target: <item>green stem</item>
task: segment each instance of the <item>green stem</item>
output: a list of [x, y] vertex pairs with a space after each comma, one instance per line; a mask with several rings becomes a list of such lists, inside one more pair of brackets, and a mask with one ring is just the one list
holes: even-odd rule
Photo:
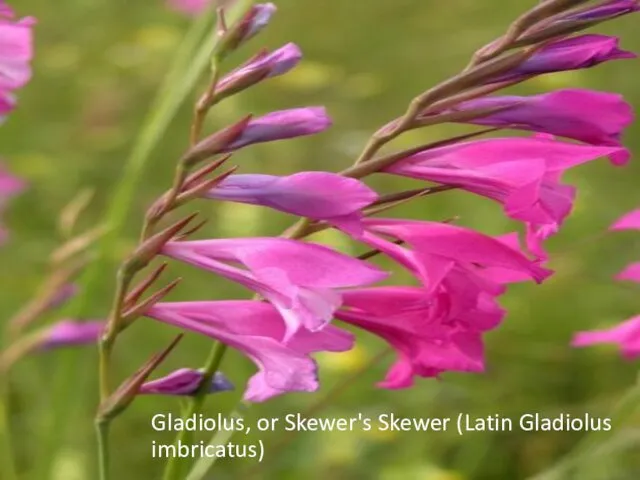
[[[203, 377], [199, 386], [189, 403], [183, 418], [188, 418], [198, 413], [201, 409], [207, 396], [210, 384], [213, 377], [218, 370], [225, 354], [227, 350], [227, 346], [223, 343], [217, 342], [213, 346], [210, 352], [209, 357], [205, 365]], [[189, 462], [187, 460], [176, 457], [171, 457], [167, 461], [163, 475], [163, 480], [179, 480], [183, 478], [182, 472]], [[191, 442], [192, 432], [183, 428], [176, 437], [175, 444], [188, 444]]]
[[109, 480], [109, 434], [110, 420], [97, 418], [95, 422], [98, 456], [98, 464], [99, 480]]
[[3, 376], [0, 380], [0, 446], [2, 453], [0, 467], [0, 473], [3, 479], [10, 480], [18, 480], [18, 476], [12, 447], [9, 414], [9, 408], [8, 379], [3, 371]]

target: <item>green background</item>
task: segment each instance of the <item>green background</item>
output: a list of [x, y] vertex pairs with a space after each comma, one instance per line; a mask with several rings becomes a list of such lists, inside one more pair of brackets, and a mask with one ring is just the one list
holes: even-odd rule
[[[502, 326], [488, 335], [488, 369], [486, 375], [444, 375], [442, 381], [424, 380], [408, 391], [384, 391], [373, 386], [384, 374], [389, 359], [356, 376], [385, 346], [369, 335], [359, 335], [358, 347], [346, 354], [320, 355], [322, 390], [314, 394], [290, 394], [251, 408], [246, 417], [251, 426], [257, 417], [281, 416], [310, 408], [335, 386], [350, 378], [349, 385], [316, 415], [342, 417], [392, 412], [405, 417], [448, 417], [463, 412], [478, 416], [497, 413], [514, 418], [524, 413], [606, 415], [635, 379], [638, 366], [622, 361], [612, 348], [575, 350], [567, 346], [573, 332], [618, 322], [640, 311], [636, 288], [611, 281], [614, 274], [639, 255], [640, 233], [605, 234], [606, 227], [622, 213], [638, 205], [638, 162], [620, 170], [602, 159], [568, 173], [566, 179], [580, 188], [575, 211], [558, 236], [549, 242], [556, 275], [542, 286], [517, 285], [503, 301], [510, 313]], [[34, 80], [20, 94], [19, 108], [0, 129], [1, 155], [13, 172], [29, 180], [30, 189], [13, 203], [5, 221], [12, 229], [12, 241], [0, 250], [0, 313], [5, 319], [31, 296], [45, 270], [47, 255], [57, 244], [55, 225], [59, 210], [83, 187], [95, 187], [97, 193], [81, 224], [85, 229], [100, 222], [119, 181], [125, 161], [154, 94], [188, 25], [188, 19], [165, 9], [162, 1], [20, 0], [18, 12], [38, 17]], [[500, 34], [517, 14], [534, 2], [451, 0], [445, 2], [412, 0], [323, 0], [319, 2], [282, 0], [271, 26], [226, 65], [235, 65], [261, 46], [273, 48], [294, 40], [306, 56], [296, 70], [222, 103], [209, 118], [208, 132], [244, 115], [306, 105], [325, 104], [335, 123], [331, 130], [315, 137], [253, 147], [233, 157], [243, 172], [282, 174], [303, 170], [339, 170], [350, 164], [374, 129], [401, 114], [411, 97], [461, 69], [475, 48]], [[332, 479], [442, 480], [526, 478], [553, 465], [581, 439], [583, 433], [516, 432], [454, 433], [300, 433], [278, 448], [283, 432], [250, 436], [246, 442], [265, 441], [265, 463], [239, 459], [218, 462], [216, 478]], [[88, 349], [43, 354], [21, 361], [11, 374], [11, 428], [23, 478], [95, 479], [91, 416], [96, 406], [95, 351]], [[175, 161], [186, 146], [193, 94], [181, 110], [149, 161], [126, 221], [126, 227], [99, 278], [99, 287], [88, 301], [88, 317], [104, 318], [111, 298], [115, 265], [134, 244], [145, 206], [168, 185]], [[112, 428], [114, 479], [158, 479], [163, 463], [151, 457], [151, 441], [170, 443], [172, 436], [153, 431], [149, 422], [153, 413], [180, 412], [175, 398], [142, 397]], [[462, 192], [450, 192], [415, 202], [394, 212], [398, 216], [440, 220], [460, 215], [460, 223], [494, 234], [514, 228], [496, 204]], [[615, 447], [592, 450], [566, 478], [607, 480], [639, 478], [638, 432], [640, 419], [636, 413], [611, 432]], [[538, 77], [515, 91], [532, 93], [577, 86], [623, 93], [634, 106], [640, 106], [638, 61], [609, 62], [595, 69]], [[274, 235], [291, 223], [290, 217], [254, 207], [201, 201], [195, 207], [211, 219], [201, 236]], [[152, 353], [163, 347], [176, 330], [144, 318], [118, 342], [114, 363], [122, 378], [133, 371]], [[246, 298], [247, 292], [214, 276], [173, 264], [170, 273], [187, 277], [170, 299]], [[228, 412], [241, 393], [241, 386], [254, 367], [235, 352], [224, 359], [223, 370], [239, 386], [235, 392], [210, 398], [204, 413]], [[202, 365], [210, 340], [189, 334], [161, 371]], [[640, 51], [637, 18], [626, 17], [597, 30], [621, 36], [624, 48]], [[401, 137], [395, 148], [433, 141], [467, 129], [439, 125]], [[414, 184], [385, 176], [372, 183], [386, 193]], [[347, 252], [358, 248], [331, 232], [318, 237]], [[640, 152], [638, 126], [632, 126], [626, 137], [629, 147]], [[55, 451], [51, 471], [37, 467]]]

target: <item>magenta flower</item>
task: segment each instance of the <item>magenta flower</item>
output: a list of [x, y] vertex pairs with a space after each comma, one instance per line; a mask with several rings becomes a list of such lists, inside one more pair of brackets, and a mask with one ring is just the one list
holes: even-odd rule
[[[203, 371], [183, 368], [173, 372], [166, 376], [143, 384], [138, 391], [139, 394], [154, 394], [184, 396], [189, 396], [195, 393], [203, 377]], [[234, 390], [234, 385], [220, 372], [216, 372], [211, 381], [207, 393], [215, 393]]]
[[615, 279], [620, 280], [624, 280], [636, 282], [640, 283], [640, 262], [638, 263], [634, 263], [630, 264], [626, 267], [619, 273], [615, 277]]
[[33, 55], [32, 42], [32, 28], [35, 22], [32, 18], [26, 18], [19, 20], [13, 20], [13, 13], [9, 7], [2, 3], [0, 11], [0, 122], [13, 108], [15, 104], [13, 93], [27, 83], [31, 77], [31, 68], [30, 63]]
[[346, 178], [336, 174], [327, 172], [303, 172], [281, 177], [271, 175], [249, 174], [232, 175], [204, 195], [208, 198], [232, 201], [269, 207], [285, 212], [318, 220], [324, 220], [353, 232], [360, 231], [361, 210], [377, 200], [378, 196], [375, 191], [356, 179]]
[[[533, 96], [498, 96], [481, 98], [465, 102], [455, 107], [456, 111], [510, 107], [485, 117], [475, 119], [468, 122], [474, 124], [518, 129], [548, 133], [577, 140], [589, 144], [600, 146], [613, 146], [622, 147], [621, 138], [623, 131], [633, 122], [633, 110], [621, 95], [582, 89], [566, 89]], [[625, 164], [631, 154], [624, 148], [620, 153], [611, 155], [611, 160], [618, 165]]]
[[556, 41], [544, 47], [511, 71], [492, 79], [492, 82], [498, 82], [514, 80], [523, 80], [536, 75], [555, 72], [589, 68], [610, 60], [636, 58], [636, 54], [618, 48], [619, 38], [602, 35], [589, 34]]
[[52, 325], [47, 331], [40, 348], [43, 349], [50, 349], [62, 347], [89, 344], [95, 344], [101, 334], [105, 324], [104, 321], [95, 320], [91, 321], [62, 320]]
[[365, 262], [334, 251], [324, 246], [282, 238], [239, 238], [232, 239], [168, 242], [160, 253], [215, 273], [240, 284], [261, 295], [272, 303], [279, 311], [287, 325], [285, 341], [303, 327], [312, 331], [322, 330], [332, 318], [334, 312], [341, 304], [341, 297], [336, 288], [364, 286], [384, 279], [388, 274]]
[[160, 321], [216, 339], [242, 352], [258, 366], [259, 370], [249, 381], [244, 396], [245, 400], [259, 402], [280, 394], [297, 391], [314, 391], [318, 389], [317, 366], [310, 353], [322, 351], [345, 351], [351, 349], [353, 344], [353, 335], [328, 324], [322, 331], [314, 332], [299, 330], [292, 335], [287, 343], [280, 341], [285, 335], [285, 325], [282, 318], [276, 309], [268, 303], [255, 301], [221, 301], [210, 302], [159, 303], [151, 307], [145, 315]]
[[216, 98], [225, 97], [244, 89], [261, 81], [267, 78], [275, 77], [283, 74], [294, 68], [302, 58], [302, 54], [298, 46], [292, 43], [289, 43], [279, 49], [270, 53], [262, 52], [238, 68], [234, 70], [221, 79], [216, 86]]
[[224, 152], [230, 152], [252, 144], [267, 142], [315, 134], [323, 131], [331, 126], [331, 120], [323, 107], [306, 107], [273, 112], [252, 120], [247, 125], [238, 139], [225, 147]]
[[631, 360], [640, 356], [640, 316], [636, 316], [609, 329], [579, 332], [574, 336], [571, 345], [575, 347], [583, 347], [603, 343], [617, 344], [621, 350], [621, 353], [624, 358]]
[[543, 135], [532, 138], [499, 138], [460, 143], [421, 152], [401, 160], [384, 170], [389, 173], [455, 186], [502, 203], [508, 217], [524, 222], [527, 227], [527, 247], [540, 258], [546, 258], [540, 242], [556, 232], [572, 209], [576, 188], [559, 183], [564, 171], [574, 166], [606, 156], [619, 156], [626, 152], [624, 148], [587, 146], [560, 142]]
[[25, 188], [25, 183], [18, 178], [12, 175], [3, 168], [0, 163], [0, 209], [3, 206], [5, 201], [18, 194]]
[[[393, 219], [368, 218], [364, 220], [365, 233], [360, 240], [378, 249], [399, 263], [421, 280], [429, 295], [435, 293], [446, 277], [452, 275], [472, 278], [476, 281], [482, 283], [485, 290], [495, 294], [504, 292], [503, 284], [513, 280], [507, 277], [502, 278], [493, 269], [512, 271], [540, 283], [552, 273], [527, 257], [504, 242], [463, 227], [433, 222]], [[406, 243], [411, 249], [398, 245], [383, 238], [378, 235], [388, 236]]]
[[473, 372], [480, 372], [484, 370], [484, 360], [482, 340], [479, 331], [469, 330], [444, 323], [448, 310], [438, 303], [438, 297], [430, 298], [423, 289], [412, 287], [384, 287], [343, 292], [345, 308], [336, 312], [336, 318], [368, 331], [385, 340], [398, 352], [398, 358], [379, 386], [390, 389], [406, 388], [412, 386], [414, 376], [427, 377], [435, 377], [446, 371]]
[[608, 230], [614, 231], [633, 230], [640, 230], [640, 209], [636, 209], [624, 215], [615, 222]]

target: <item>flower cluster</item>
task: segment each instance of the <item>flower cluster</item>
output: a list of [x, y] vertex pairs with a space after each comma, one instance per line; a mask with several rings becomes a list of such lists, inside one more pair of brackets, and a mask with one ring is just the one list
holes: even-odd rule
[[[141, 249], [187, 263], [241, 285], [255, 294], [255, 300], [212, 300], [171, 303], [156, 301], [145, 306], [144, 314], [158, 321], [210, 337], [244, 353], [259, 367], [245, 390], [244, 400], [261, 401], [287, 391], [314, 391], [319, 387], [314, 351], [343, 352], [353, 347], [356, 338], [341, 326], [349, 325], [383, 338], [398, 354], [380, 387], [404, 388], [412, 385], [416, 377], [434, 377], [446, 372], [482, 372], [485, 368], [483, 336], [501, 324], [506, 314], [498, 302], [510, 283], [531, 280], [540, 283], [553, 273], [543, 265], [548, 259], [544, 240], [557, 233], [572, 209], [577, 189], [560, 181], [567, 169], [608, 156], [613, 165], [623, 166], [630, 157], [620, 138], [633, 119], [631, 109], [618, 94], [570, 88], [528, 97], [487, 95], [500, 88], [551, 72], [588, 68], [610, 60], [636, 57], [618, 47], [618, 38], [595, 34], [553, 37], [549, 32], [580, 22], [594, 23], [638, 10], [637, 2], [615, 1], [584, 8], [554, 11], [550, 22], [532, 25], [515, 40], [523, 46], [552, 38], [534, 51], [490, 67], [492, 54], [505, 45], [491, 44], [483, 51], [489, 62], [468, 74], [478, 92], [455, 101], [425, 102], [408, 117], [397, 118], [379, 131], [380, 138], [391, 139], [404, 131], [444, 121], [533, 132], [532, 136], [453, 140], [416, 148], [384, 158], [364, 155], [359, 165], [343, 173], [303, 172], [283, 176], [227, 172], [209, 181], [205, 177], [233, 153], [248, 145], [320, 133], [332, 124], [322, 107], [304, 107], [270, 113], [256, 119], [248, 117], [195, 143], [183, 158], [191, 166], [222, 155], [227, 155], [185, 178], [176, 191], [166, 193], [153, 209], [153, 217], [193, 198], [248, 203], [307, 218], [302, 225], [279, 238], [244, 238], [187, 240], [185, 235], [153, 237]], [[523, 249], [517, 232], [494, 237], [452, 223], [371, 216], [393, 203], [360, 180], [376, 172], [427, 181], [424, 192], [432, 188], [459, 189], [497, 201], [508, 216], [524, 225]], [[270, 53], [263, 51], [211, 85], [203, 106], [208, 107], [269, 78], [289, 72], [301, 60], [300, 48], [290, 43]], [[356, 258], [301, 238], [325, 228], [336, 228], [352, 239], [391, 259], [415, 278], [417, 285], [393, 286], [374, 285], [390, 276], [368, 260]], [[267, 4], [254, 6], [233, 32], [222, 32], [224, 47], [234, 49], [265, 25], [275, 8]], [[201, 371], [183, 368], [160, 381], [159, 393], [182, 395], [196, 392]], [[194, 14], [207, 2], [173, 2]], [[543, 2], [542, 9], [558, 2]], [[225, 390], [212, 385], [211, 391]]]
[[[569, 36], [585, 26], [639, 10], [637, 1], [615, 0], [592, 6], [570, 9], [560, 1], [541, 2], [532, 18], [548, 15], [544, 22], [530, 24], [509, 41], [502, 39], [481, 49], [468, 69], [459, 76], [417, 97], [406, 114], [381, 128], [353, 167], [341, 173], [307, 171], [281, 176], [235, 172], [235, 167], [212, 178], [208, 177], [231, 157], [250, 145], [321, 133], [332, 125], [323, 107], [301, 107], [247, 117], [200, 140], [202, 117], [216, 103], [295, 68], [303, 54], [291, 43], [271, 52], [263, 51], [220, 78], [217, 72], [196, 110], [191, 145], [180, 161], [174, 186], [150, 207], [141, 243], [124, 266], [124, 277], [129, 279], [159, 255], [192, 265], [247, 288], [255, 297], [251, 300], [161, 301], [177, 281], [143, 301], [139, 300], [165, 267], [156, 270], [131, 292], [125, 283], [108, 322], [75, 323], [64, 321], [52, 327], [43, 348], [94, 341], [102, 335], [102, 345], [112, 346], [115, 336], [142, 315], [178, 328], [204, 335], [244, 353], [259, 369], [246, 385], [244, 400], [258, 402], [286, 392], [318, 390], [319, 382], [314, 353], [349, 351], [357, 341], [353, 327], [384, 339], [398, 355], [379, 386], [391, 389], [411, 387], [417, 377], [437, 377], [446, 372], [484, 372], [484, 335], [501, 324], [507, 314], [498, 301], [512, 282], [542, 282], [554, 272], [546, 268], [545, 240], [558, 232], [574, 206], [576, 188], [561, 181], [566, 170], [605, 157], [615, 166], [624, 166], [631, 156], [622, 143], [622, 135], [633, 119], [631, 108], [618, 94], [579, 89], [565, 89], [532, 96], [492, 96], [496, 90], [548, 73], [592, 67], [611, 60], [633, 58], [635, 54], [620, 49], [618, 38], [595, 34]], [[305, 218], [281, 237], [187, 239], [196, 229], [184, 231], [191, 217], [153, 235], [153, 227], [165, 214], [197, 198], [255, 205]], [[447, 189], [458, 189], [499, 202], [506, 216], [523, 224], [523, 235], [513, 231], [496, 237], [445, 221], [378, 217], [379, 213], [401, 202]], [[376, 157], [381, 146], [406, 131], [444, 122], [530, 132], [527, 136], [477, 138], [487, 130], [389, 155]], [[182, 368], [166, 376], [142, 384], [141, 377], [133, 383], [135, 393], [181, 395], [221, 392], [233, 388], [222, 373]], [[235, 26], [218, 25], [214, 66], [267, 25], [276, 8], [271, 4], [254, 5]], [[303, 238], [329, 227], [374, 250], [358, 259]], [[372, 174], [396, 175], [428, 182], [419, 192], [378, 193], [362, 180]], [[378, 285], [394, 277], [369, 260], [377, 255], [385, 255], [415, 279], [414, 285]], [[627, 325], [614, 333], [580, 334], [574, 344], [578, 345], [631, 335]], [[175, 1], [170, 4], [190, 13], [198, 13], [208, 2]], [[639, 278], [637, 264], [625, 271], [623, 278]], [[534, 44], [537, 48], [509, 55], [508, 50]], [[628, 351], [640, 353], [636, 345], [625, 344]]]
[[[581, 347], [590, 346], [596, 344], [609, 343], [618, 345], [624, 358], [631, 360], [640, 357], [640, 314], [633, 317], [619, 324], [608, 329], [600, 330], [578, 332], [574, 337], [571, 344], [576, 347]], [[626, 214], [616, 221], [610, 228], [611, 231], [640, 230], [640, 208]], [[628, 265], [621, 272], [616, 275], [616, 279], [622, 281], [629, 281], [640, 283], [640, 262], [636, 262]]]

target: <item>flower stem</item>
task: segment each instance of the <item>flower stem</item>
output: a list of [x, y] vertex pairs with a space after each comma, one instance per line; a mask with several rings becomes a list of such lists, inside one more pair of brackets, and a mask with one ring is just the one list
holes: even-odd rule
[[105, 419], [97, 418], [95, 424], [98, 452], [98, 464], [99, 480], [108, 480], [109, 476], [109, 433], [110, 421]]
[[[205, 365], [203, 377], [198, 388], [192, 397], [186, 410], [183, 418], [188, 418], [198, 413], [204, 403], [212, 379], [219, 367], [227, 350], [227, 346], [220, 342], [216, 342], [212, 347], [209, 356]], [[183, 478], [183, 469], [186, 464], [184, 460], [177, 457], [170, 457], [166, 464], [162, 479], [165, 480], [179, 480]], [[178, 434], [175, 441], [176, 445], [190, 443], [192, 432], [186, 429], [182, 429]]]

